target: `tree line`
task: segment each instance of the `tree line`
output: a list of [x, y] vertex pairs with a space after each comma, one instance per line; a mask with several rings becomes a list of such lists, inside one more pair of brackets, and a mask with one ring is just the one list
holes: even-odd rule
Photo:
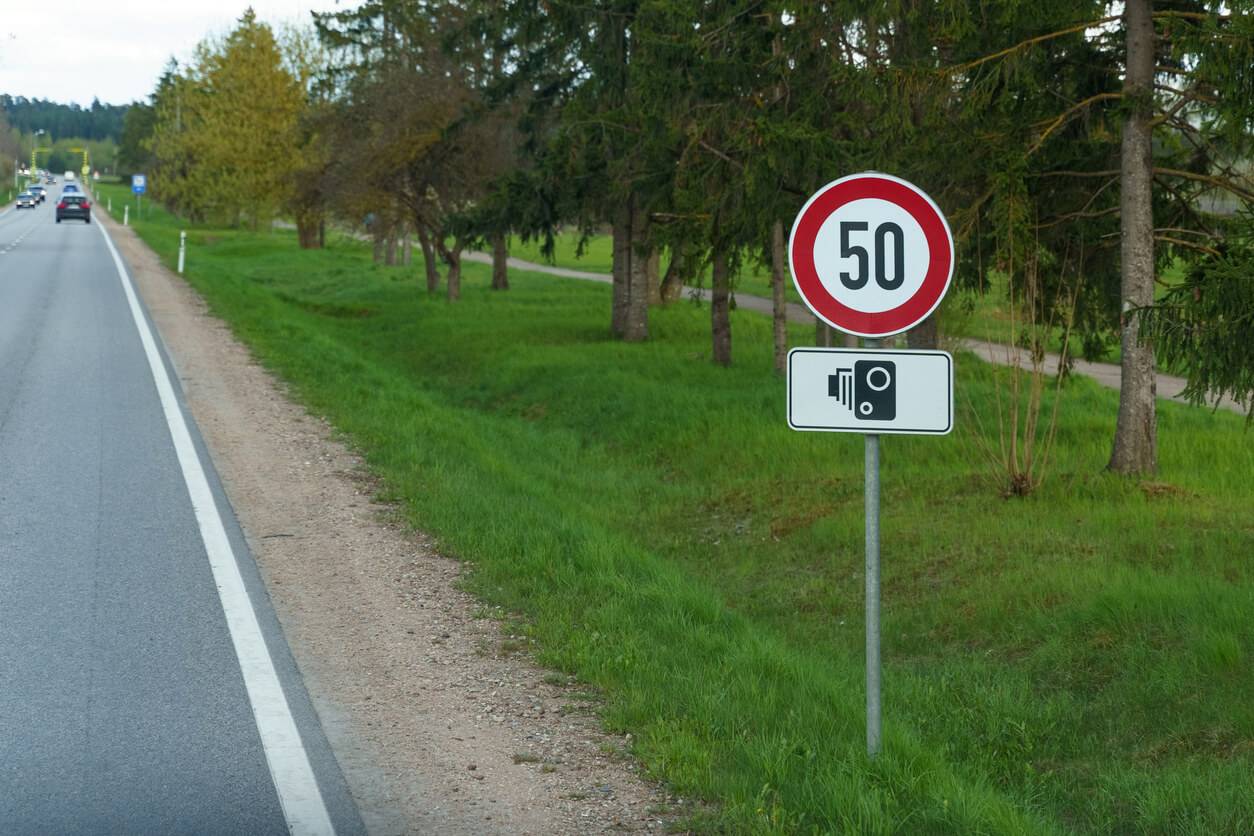
[[45, 130], [54, 138], [78, 138], [97, 141], [109, 139], [116, 142], [120, 137], [123, 121], [128, 106], [105, 104], [96, 99], [86, 108], [75, 103], [64, 104], [42, 99], [0, 94], [0, 109], [7, 118], [9, 124], [23, 134], [31, 134], [38, 130]]
[[[150, 101], [127, 114], [122, 152], [143, 157], [158, 195], [192, 216], [257, 223], [283, 211], [295, 218], [303, 246], [318, 246], [327, 219], [366, 226], [384, 261], [412, 236], [419, 241], [428, 291], [459, 297], [462, 253], [477, 246], [494, 250], [494, 288], [507, 289], [504, 243], [511, 234], [552, 244], [558, 229], [611, 232], [614, 278], [608, 329], [625, 342], [648, 339], [650, 307], [678, 299], [684, 285], [709, 280], [712, 359], [732, 363], [733, 276], [746, 260], [768, 265], [772, 271], [777, 364], [785, 354], [786, 230], [814, 189], [842, 174], [874, 168], [907, 178], [931, 193], [951, 220], [959, 252], [957, 286], [980, 293], [993, 273], [1009, 276], [1013, 302], [1041, 319], [1064, 317], [1089, 355], [1117, 341], [1124, 373], [1110, 468], [1123, 473], [1153, 473], [1156, 462], [1155, 352], [1187, 371], [1195, 399], [1227, 392], [1248, 406], [1254, 397], [1254, 182], [1250, 178], [1254, 114], [1254, 2], [1064, 0], [1033, 5], [1003, 0], [871, 0], [862, 4], [762, 0], [369, 0], [354, 9], [314, 15], [314, 32], [274, 33], [249, 11], [226, 38], [205, 42], [187, 66], [170, 65]], [[907, 335], [911, 345], [936, 346], [939, 328], [934, 318]], [[815, 338], [829, 345], [834, 335], [819, 325]], [[1168, 268], [1186, 277], [1169, 283]]]

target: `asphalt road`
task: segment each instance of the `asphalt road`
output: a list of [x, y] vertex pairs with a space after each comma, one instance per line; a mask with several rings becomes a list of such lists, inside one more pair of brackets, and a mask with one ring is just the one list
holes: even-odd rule
[[[161, 374], [176, 382], [159, 342], [140, 337], [147, 318], [131, 300], [97, 224], [54, 223], [52, 198], [39, 209], [0, 213], [0, 832], [7, 834], [189, 833], [193, 834], [361, 833], [361, 823], [310, 703], [250, 555], [175, 382], [161, 396]], [[217, 564], [210, 525], [220, 519]], [[180, 414], [186, 423], [181, 449], [175, 427]], [[232, 612], [230, 577], [239, 587]]]

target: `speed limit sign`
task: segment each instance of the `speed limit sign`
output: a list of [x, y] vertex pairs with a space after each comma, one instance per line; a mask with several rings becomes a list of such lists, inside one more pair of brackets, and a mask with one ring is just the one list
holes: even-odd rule
[[918, 324], [936, 309], [951, 284], [955, 261], [954, 246], [948, 223], [934, 201], [918, 187], [899, 178], [873, 171], [846, 176], [825, 185], [806, 202], [795, 220], [790, 237], [789, 256], [793, 280], [803, 300], [817, 317], [839, 330], [862, 337], [875, 338], [901, 333]]

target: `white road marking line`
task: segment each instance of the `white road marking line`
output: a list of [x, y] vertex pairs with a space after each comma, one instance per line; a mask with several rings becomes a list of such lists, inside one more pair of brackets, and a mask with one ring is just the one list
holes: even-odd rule
[[146, 355], [198, 523], [272, 777], [290, 833], [294, 836], [331, 836], [335, 833], [306, 751], [280, 683], [203, 468], [175, 396], [175, 392], [118, 251], [101, 223], [97, 226], [111, 254]]

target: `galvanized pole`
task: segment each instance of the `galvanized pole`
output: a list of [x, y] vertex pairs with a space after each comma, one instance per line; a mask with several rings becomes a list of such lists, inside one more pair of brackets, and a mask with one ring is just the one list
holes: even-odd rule
[[[880, 571], [879, 528], [880, 504], [879, 435], [869, 433], [865, 438], [865, 597], [867, 752], [870, 758], [875, 758], [881, 749], [881, 713], [880, 612]], [[879, 340], [867, 339], [866, 348], [879, 348]]]

